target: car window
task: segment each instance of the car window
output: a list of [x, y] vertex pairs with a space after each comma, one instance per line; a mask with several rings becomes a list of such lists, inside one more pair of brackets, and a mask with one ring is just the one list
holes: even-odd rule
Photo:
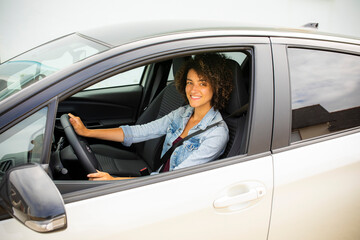
[[[118, 78], [137, 75], [141, 78], [141, 70], [149, 74], [147, 77], [149, 86], [145, 87], [126, 87], [119, 89], [105, 89], [101, 91], [88, 90], [77, 93], [59, 104], [57, 116], [70, 112], [80, 117], [86, 126], [91, 129], [104, 128], [112, 128], [125, 125], [145, 124], [164, 116], [186, 104], [184, 98], [173, 83], [166, 82], [172, 59], [154, 63], [156, 70], [148, 70], [147, 66], [120, 73]], [[92, 151], [95, 155], [102, 170], [106, 172], [110, 172], [115, 176], [139, 176], [141, 167], [144, 163], [149, 165], [150, 172], [156, 172], [159, 168], [160, 156], [163, 144], [161, 138], [152, 139], [147, 134], [142, 140], [145, 147], [137, 149], [131, 149], [110, 141], [105, 142], [100, 139], [94, 138], [88, 139]], [[252, 76], [244, 76], [241, 71], [250, 72], [251, 65], [244, 63], [245, 59], [252, 57], [251, 52], [243, 49], [242, 52], [228, 52], [228, 57], [233, 60], [228, 62], [232, 73], [229, 77], [229, 84], [235, 85], [231, 95], [234, 100], [242, 93], [240, 101], [231, 101], [222, 112], [225, 117], [241, 109], [245, 109], [250, 100], [251, 91], [248, 87]], [[55, 150], [60, 152], [62, 166], [67, 169], [66, 174], [53, 174], [54, 179], [68, 179], [83, 180], [87, 179], [84, 168], [79, 161], [73, 161], [77, 159], [72, 150], [68, 137], [61, 126], [54, 131], [54, 138], [59, 148]], [[224, 119], [229, 129], [229, 144], [224, 146], [221, 158], [233, 156], [247, 153], [247, 137], [243, 135], [248, 133], [246, 119], [250, 115], [246, 111], [235, 119], [230, 118]], [[107, 155], [119, 149], [123, 150], [114, 160], [110, 159], [111, 164], [107, 164], [103, 160], [109, 159]], [[124, 157], [119, 155], [125, 153], [127, 157], [142, 156], [131, 162], [117, 162]], [[51, 162], [55, 162], [57, 154], [52, 154]], [[142, 111], [142, 106], [147, 106], [149, 110]], [[158, 134], [160, 136], [165, 138], [165, 134]], [[141, 110], [140, 116], [135, 115]], [[161, 81], [156, 84], [156, 79]], [[184, 60], [189, 56], [183, 56]], [[91, 87], [86, 89], [95, 89]], [[104, 85], [100, 87], [108, 87]]]
[[290, 70], [292, 103], [292, 142], [303, 140], [328, 134], [334, 132], [360, 126], [360, 57], [353, 55], [341, 53], [325, 51], [294, 48], [288, 48], [288, 54]]
[[85, 89], [86, 90], [100, 89], [105, 88], [123, 86], [139, 84], [140, 83], [145, 66], [142, 66], [137, 68], [118, 74], [104, 80]]
[[47, 111], [47, 106], [24, 120], [18, 123], [14, 126], [4, 132], [0, 136], [0, 179], [7, 170], [11, 167], [19, 165], [30, 162], [35, 162], [40, 163], [40, 159], [43, 147], [43, 141], [45, 130]]
[[0, 90], [0, 101], [8, 97], [26, 87], [66, 67], [91, 56], [108, 49], [108, 47], [75, 34], [72, 34], [40, 46], [32, 50], [18, 56], [0, 65]]

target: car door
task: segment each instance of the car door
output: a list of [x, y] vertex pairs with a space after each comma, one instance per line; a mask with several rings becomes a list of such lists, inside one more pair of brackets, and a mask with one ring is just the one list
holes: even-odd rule
[[275, 64], [275, 89], [276, 93], [275, 108], [273, 149], [274, 167], [274, 196], [272, 214], [269, 235], [269, 239], [359, 239], [360, 235], [359, 225], [360, 221], [360, 151], [359, 147], [360, 141], [360, 100], [359, 95], [360, 77], [360, 45], [344, 44], [327, 41], [275, 38], [272, 39]]
[[[67, 229], [49, 234], [40, 234], [32, 231], [23, 226], [19, 227], [19, 223], [12, 219], [1, 221], [0, 226], [1, 235], [6, 239], [61, 239], [72, 238], [103, 239], [108, 237], [126, 239], [237, 239], [241, 238], [250, 239], [267, 239], [271, 210], [273, 186], [273, 164], [270, 149], [273, 113], [273, 96], [272, 61], [271, 50], [268, 38], [260, 37], [212, 37], [172, 42], [140, 49], [142, 54], [149, 54], [160, 49], [167, 53], [178, 50], [179, 46], [191, 53], [208, 50], [252, 49], [251, 88], [251, 99], [248, 117], [247, 138], [247, 150], [245, 154], [215, 161], [210, 163], [166, 173], [144, 177], [126, 181], [118, 181], [96, 186], [90, 188], [63, 194], [66, 208], [68, 225]], [[82, 185], [80, 181], [68, 183]]]
[[[83, 194], [79, 193], [75, 196], [64, 196], [65, 202], [75, 198], [82, 197], [86, 200], [79, 200], [66, 204], [66, 209], [68, 226], [65, 230], [49, 234], [43, 234], [37, 233], [21, 225], [14, 219], [0, 221], [1, 236], [5, 239], [54, 239], [75, 238], [98, 239], [110, 238], [133, 239], [204, 239], [237, 239], [241, 237], [248, 239], [266, 239], [270, 217], [272, 182], [272, 163], [270, 155], [247, 161], [241, 164], [228, 165], [224, 168], [214, 164], [215, 169], [191, 175], [185, 172], [170, 176], [156, 176], [146, 181], [156, 183], [144, 185], [142, 180], [136, 180], [127, 184], [125, 188], [117, 183], [95, 188], [90, 192]], [[234, 203], [227, 205], [225, 199], [222, 207], [214, 207], [215, 202], [226, 198], [234, 198]], [[162, 177], [166, 177], [168, 181], [159, 181]], [[254, 194], [261, 195], [257, 200]], [[247, 202], [248, 195], [252, 200]], [[109, 190], [113, 194], [106, 194]], [[98, 196], [91, 199], [91, 195]], [[244, 198], [243, 203], [239, 198]]]

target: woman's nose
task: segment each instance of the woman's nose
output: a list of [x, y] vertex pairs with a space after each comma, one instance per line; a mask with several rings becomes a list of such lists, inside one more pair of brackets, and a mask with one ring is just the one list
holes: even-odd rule
[[197, 84], [193, 84], [191, 87], [191, 91], [194, 92], [198, 91], [199, 87]]

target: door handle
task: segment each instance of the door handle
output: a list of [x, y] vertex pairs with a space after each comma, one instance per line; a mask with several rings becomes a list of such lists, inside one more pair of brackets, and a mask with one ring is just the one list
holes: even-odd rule
[[225, 196], [218, 199], [213, 202], [215, 208], [223, 208], [238, 204], [256, 200], [262, 197], [266, 194], [266, 191], [264, 187], [257, 187], [252, 189], [251, 189], [247, 192], [233, 196]]

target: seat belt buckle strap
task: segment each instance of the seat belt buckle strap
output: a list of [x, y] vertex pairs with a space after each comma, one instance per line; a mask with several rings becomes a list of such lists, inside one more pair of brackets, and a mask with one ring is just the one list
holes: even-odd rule
[[148, 168], [146, 167], [144, 168], [139, 171], [141, 176], [146, 176], [150, 175], [150, 172]]

